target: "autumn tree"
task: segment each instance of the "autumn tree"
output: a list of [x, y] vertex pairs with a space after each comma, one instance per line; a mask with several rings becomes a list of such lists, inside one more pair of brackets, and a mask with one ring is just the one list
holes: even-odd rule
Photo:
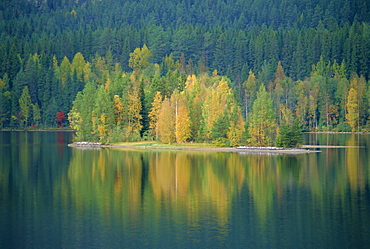
[[205, 86], [199, 81], [195, 75], [189, 75], [185, 83], [185, 90], [184, 90], [187, 100], [190, 112], [190, 140], [197, 141], [199, 138], [200, 128], [202, 120], [202, 106], [204, 102], [205, 94], [206, 96]]
[[136, 91], [133, 92], [128, 95], [128, 103], [127, 110], [128, 126], [133, 135], [138, 136], [140, 136], [140, 130], [142, 129], [142, 125], [141, 122], [142, 116], [140, 112], [142, 108], [140, 100], [139, 93]]
[[352, 131], [356, 131], [357, 128], [359, 124], [358, 125], [359, 120], [358, 103], [357, 91], [353, 88], [352, 87], [349, 91], [348, 95], [347, 106], [347, 113], [346, 117], [347, 121], [351, 127]]
[[254, 102], [250, 119], [248, 130], [251, 137], [247, 140], [251, 145], [260, 146], [266, 146], [271, 145], [273, 141], [273, 137], [275, 129], [275, 117], [274, 113], [273, 104], [268, 92], [266, 92], [265, 86], [261, 85], [259, 90], [257, 93], [257, 98]]
[[162, 106], [162, 97], [161, 93], [157, 91], [152, 103], [152, 107], [150, 112], [148, 116], [149, 116], [150, 120], [149, 124], [149, 128], [152, 136], [154, 136], [157, 140], [158, 138], [158, 132], [157, 123], [159, 116], [160, 111]]
[[227, 112], [228, 108], [228, 101], [232, 99], [233, 97], [232, 91], [229, 87], [227, 82], [223, 77], [221, 79], [215, 82], [212, 86], [207, 89], [206, 96], [205, 100], [203, 104], [202, 111], [204, 130], [204, 135], [206, 139], [210, 139], [211, 137], [212, 130], [216, 121], [220, 118], [220, 116]]
[[175, 111], [175, 131], [176, 141], [177, 143], [181, 143], [186, 142], [189, 137], [190, 139], [190, 129], [191, 125], [190, 120], [190, 111], [188, 107], [187, 98], [186, 100], [184, 92], [178, 93], [179, 92], [174, 92], [171, 98], [171, 102], [173, 103]]
[[135, 71], [141, 70], [145, 68], [150, 64], [149, 60], [152, 55], [152, 53], [145, 44], [144, 44], [142, 48], [137, 48], [131, 53], [130, 54], [129, 63], [129, 67], [133, 69]]
[[66, 119], [64, 111], [60, 111], [56, 113], [56, 119], [54, 119], [58, 122], [59, 126], [62, 126], [62, 124]]
[[107, 90], [102, 85], [97, 89], [95, 105], [92, 114], [93, 132], [98, 135], [100, 142], [104, 143], [109, 141], [109, 136], [115, 123], [114, 114], [114, 107], [112, 103], [111, 99]]
[[85, 60], [81, 52], [77, 52], [79, 53], [76, 53], [72, 61], [71, 66], [71, 74], [74, 71], [76, 71], [78, 79], [82, 79], [82, 76], [85, 70], [86, 64]]
[[162, 104], [162, 106], [158, 115], [157, 127], [158, 131], [159, 140], [164, 143], [172, 144], [176, 141], [175, 126], [176, 119], [175, 116], [175, 112], [172, 104], [170, 99], [166, 98], [165, 98]]
[[114, 95], [113, 100], [114, 111], [115, 119], [115, 124], [118, 126], [123, 126], [123, 119], [124, 111], [124, 107], [122, 103], [122, 101], [119, 95]]
[[66, 87], [67, 83], [68, 76], [69, 78], [71, 74], [71, 64], [68, 58], [65, 56], [62, 61], [60, 67], [58, 68], [58, 72], [60, 76], [61, 82], [63, 87]]
[[68, 114], [68, 118], [71, 128], [77, 130], [75, 139], [78, 141], [85, 141], [83, 140], [91, 141], [95, 141], [99, 139], [93, 131], [92, 114], [95, 107], [92, 103], [96, 96], [96, 86], [94, 82], [88, 81], [83, 91], [78, 93], [75, 100], [74, 99], [72, 108]]
[[232, 146], [236, 146], [241, 144], [244, 131], [245, 131], [245, 121], [242, 115], [242, 113], [240, 107], [236, 106], [235, 107], [235, 112], [232, 112], [233, 114], [231, 118], [230, 117], [229, 125], [227, 133], [227, 138], [229, 141], [229, 145]]

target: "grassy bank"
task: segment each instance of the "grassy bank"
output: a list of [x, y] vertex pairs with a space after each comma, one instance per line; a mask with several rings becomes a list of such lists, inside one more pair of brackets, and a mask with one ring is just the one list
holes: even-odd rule
[[212, 144], [208, 143], [183, 143], [165, 144], [154, 141], [141, 141], [139, 142], [125, 142], [115, 143], [109, 144], [113, 147], [143, 147], [148, 148], [146, 147], [159, 148], [218, 148]]

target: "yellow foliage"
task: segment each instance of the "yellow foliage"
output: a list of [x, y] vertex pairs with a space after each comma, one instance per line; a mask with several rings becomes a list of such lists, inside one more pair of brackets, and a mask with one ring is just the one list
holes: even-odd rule
[[292, 124], [293, 122], [293, 115], [290, 109], [288, 108], [287, 108], [286, 104], [280, 104], [280, 109], [282, 117], [282, 121], [286, 123], [287, 124]]
[[71, 72], [72, 74], [74, 70], [76, 70], [77, 76], [80, 80], [83, 72], [84, 72], [85, 66], [86, 63], [84, 58], [82, 54], [83, 53], [77, 52], [79, 53], [76, 53], [72, 61], [71, 66]]
[[152, 55], [151, 51], [148, 48], [145, 44], [144, 44], [142, 48], [137, 48], [131, 53], [130, 54], [129, 63], [129, 67], [133, 69], [135, 71], [140, 70], [145, 68], [150, 64], [149, 59]]
[[150, 112], [148, 115], [150, 119], [149, 127], [152, 135], [155, 135], [157, 139], [158, 138], [158, 134], [157, 123], [160, 110], [162, 106], [162, 96], [160, 92], [156, 92], [156, 94], [152, 103], [152, 107]]
[[71, 71], [71, 65], [69, 59], [65, 56], [62, 61], [60, 67], [60, 75], [63, 88], [64, 86], [65, 88], [67, 81], [66, 83], [67, 78]]
[[111, 81], [109, 77], [106, 81], [105, 86], [105, 90], [108, 90], [110, 86], [110, 83]]
[[71, 128], [77, 130], [81, 129], [80, 128], [80, 125], [82, 121], [81, 114], [81, 113], [76, 111], [75, 107], [73, 106], [71, 111], [68, 114], [68, 118], [70, 125]]
[[209, 138], [215, 122], [217, 121], [220, 116], [224, 114], [225, 110], [227, 110], [228, 106], [228, 98], [232, 97], [231, 90], [225, 80], [221, 79], [221, 80], [217, 82], [211, 87], [207, 89], [206, 98], [203, 105], [203, 117], [205, 120], [205, 127], [206, 137]]
[[140, 121], [142, 117], [140, 114], [141, 108], [141, 102], [137, 91], [135, 91], [131, 94], [129, 94], [128, 104], [127, 109], [128, 117], [129, 127], [131, 127], [133, 132], [135, 133], [139, 132], [142, 128], [141, 122]]
[[115, 120], [116, 124], [121, 125], [122, 125], [123, 117], [124, 108], [120, 97], [118, 96], [120, 95], [114, 95], [114, 101], [113, 99], [114, 104], [114, 108]]
[[238, 108], [239, 110], [238, 115], [238, 119], [235, 123], [235, 121], [232, 121], [230, 124], [229, 130], [227, 134], [227, 136], [230, 142], [230, 146], [232, 146], [232, 147], [240, 145], [242, 136], [243, 136], [243, 132], [245, 131], [245, 123], [244, 119], [241, 114], [240, 108]]
[[83, 70], [84, 74], [84, 80], [86, 81], [90, 78], [91, 74], [91, 64], [92, 63], [89, 62], [85, 63]]
[[347, 108], [347, 112], [346, 117], [347, 121], [350, 125], [352, 129], [352, 131], [355, 131], [357, 126], [358, 126], [359, 117], [358, 106], [358, 102], [357, 91], [353, 88], [351, 88], [348, 94]]
[[102, 141], [106, 138], [108, 130], [107, 125], [107, 118], [105, 114], [101, 114], [100, 119], [99, 118], [100, 124], [98, 126], [98, 135], [100, 140]]
[[173, 102], [175, 102], [175, 117], [176, 115], [175, 124], [175, 129], [176, 141], [179, 143], [187, 142], [186, 141], [189, 137], [190, 139], [190, 128], [191, 124], [190, 119], [190, 111], [188, 107], [187, 101], [185, 97], [183, 92], [179, 94], [173, 94], [172, 99], [173, 97]]
[[170, 100], [166, 98], [163, 102], [158, 117], [157, 125], [158, 133], [159, 138], [161, 142], [170, 144], [174, 142], [175, 142], [176, 137], [175, 136], [175, 120], [174, 109], [171, 105], [171, 101]]
[[74, 18], [76, 18], [77, 12], [74, 10], [73, 10], [70, 12], [71, 16], [72, 14]]

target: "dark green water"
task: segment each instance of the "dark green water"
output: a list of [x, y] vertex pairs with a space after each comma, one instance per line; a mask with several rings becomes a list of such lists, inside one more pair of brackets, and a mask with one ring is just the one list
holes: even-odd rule
[[148, 151], [107, 149], [83, 150], [66, 147], [72, 137], [72, 133], [54, 132], [0, 132], [0, 248], [223, 248], [370, 248], [370, 135], [306, 135], [306, 143], [317, 144], [363, 146], [337, 149], [323, 149], [321, 153], [298, 155], [269, 155], [204, 152]]

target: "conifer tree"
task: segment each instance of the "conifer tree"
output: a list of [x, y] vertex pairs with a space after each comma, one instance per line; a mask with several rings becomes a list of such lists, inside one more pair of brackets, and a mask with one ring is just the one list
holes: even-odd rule
[[256, 81], [256, 77], [254, 73], [250, 69], [247, 81], [244, 83], [245, 89], [245, 117], [247, 121], [248, 119], [248, 117], [249, 111], [255, 98], [257, 87]]
[[0, 79], [0, 126], [1, 128], [8, 125], [9, 123], [10, 114], [11, 106], [11, 93], [9, 87], [9, 80], [8, 75], [6, 72], [3, 77], [3, 79]]
[[33, 121], [33, 125], [38, 126], [40, 124], [41, 116], [41, 112], [39, 107], [37, 103], [36, 104], [32, 104]]
[[26, 85], [23, 89], [21, 97], [19, 98], [20, 114], [20, 118], [23, 123], [24, 128], [25, 127], [28, 125], [28, 121], [30, 117], [31, 113], [31, 109], [32, 105], [30, 96], [29, 91], [27, 86]]

